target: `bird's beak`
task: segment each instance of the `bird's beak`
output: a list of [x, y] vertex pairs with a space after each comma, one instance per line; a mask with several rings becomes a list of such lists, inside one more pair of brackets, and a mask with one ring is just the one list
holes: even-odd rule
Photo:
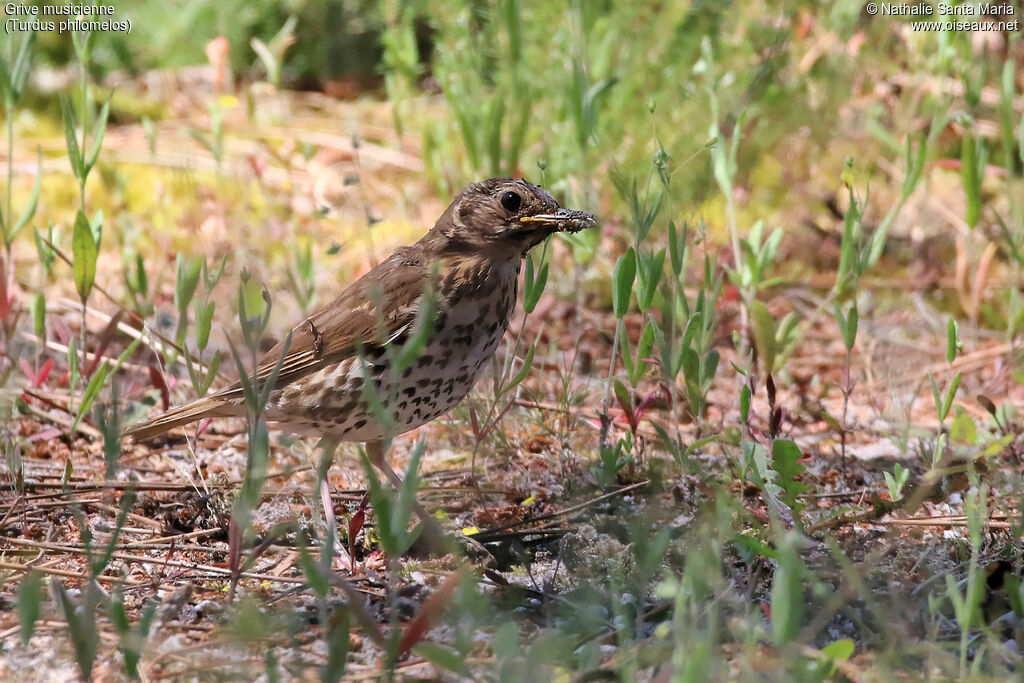
[[558, 209], [555, 213], [526, 216], [520, 217], [520, 223], [533, 227], [548, 227], [560, 232], [578, 232], [584, 229], [592, 227], [597, 224], [596, 218], [592, 215], [583, 211], [566, 209]]

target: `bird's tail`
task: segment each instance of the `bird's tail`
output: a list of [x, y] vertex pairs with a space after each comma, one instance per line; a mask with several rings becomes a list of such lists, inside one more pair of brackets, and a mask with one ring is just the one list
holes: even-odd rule
[[245, 414], [239, 405], [214, 397], [205, 397], [172, 409], [154, 419], [134, 424], [123, 431], [122, 436], [132, 437], [136, 441], [147, 440], [166, 432], [176, 427], [209, 417], [226, 417]]

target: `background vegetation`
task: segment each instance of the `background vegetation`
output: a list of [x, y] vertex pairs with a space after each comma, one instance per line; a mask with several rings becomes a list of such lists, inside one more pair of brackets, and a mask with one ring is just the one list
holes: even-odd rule
[[[515, 0], [262, 3], [193, 1], [116, 6], [131, 33], [17, 32], [0, 37], [4, 164], [0, 170], [0, 449], [0, 639], [2, 676], [315, 678], [432, 676], [498, 680], [673, 679], [888, 680], [894, 677], [1009, 677], [1019, 672], [1024, 604], [1021, 569], [1024, 204], [1024, 46], [1019, 31], [915, 31], [909, 18], [869, 14], [862, 3], [519, 2]], [[250, 419], [200, 424], [160, 444], [122, 443], [120, 426], [244, 376], [287, 328], [400, 245], [417, 239], [465, 183], [494, 175], [522, 175], [547, 187], [565, 205], [599, 214], [601, 229], [553, 239], [526, 262], [519, 312], [488, 376], [451, 416], [395, 440], [389, 456], [408, 473], [401, 491], [380, 485], [357, 445], [345, 446], [332, 465], [309, 443], [266, 430], [258, 388], [249, 389]], [[416, 545], [413, 492], [469, 550], [431, 558]]]

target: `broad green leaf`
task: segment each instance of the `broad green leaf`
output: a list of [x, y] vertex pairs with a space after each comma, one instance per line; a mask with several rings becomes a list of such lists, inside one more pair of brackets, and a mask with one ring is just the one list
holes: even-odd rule
[[720, 354], [717, 349], [711, 349], [705, 356], [701, 371], [701, 380], [704, 382], [709, 382], [715, 377], [720, 360]]
[[40, 615], [40, 606], [44, 597], [42, 575], [37, 571], [31, 571], [24, 577], [19, 585], [17, 595], [17, 610], [22, 642], [27, 644], [33, 635], [36, 623]]
[[834, 641], [822, 648], [821, 653], [833, 661], [843, 662], [848, 660], [853, 654], [855, 650], [855, 645], [852, 639], [845, 638]]
[[681, 342], [681, 346], [686, 347], [692, 346], [693, 340], [699, 333], [704, 319], [702, 313], [698, 312], [692, 315], [688, 320], [683, 332], [683, 337]]
[[97, 161], [102, 145], [108, 120], [110, 105], [110, 98], [104, 104], [97, 119], [94, 126], [92, 144], [84, 163], [84, 173], [87, 176]]
[[939, 415], [940, 421], [943, 421], [949, 413], [956, 393], [959, 387], [962, 377], [961, 373], [957, 372], [947, 390]]
[[[20, 45], [14, 60], [7, 84], [10, 90], [10, 100], [8, 101], [5, 94], [5, 108], [10, 116], [10, 108], [21, 98], [29, 75], [33, 50], [37, 35], [36, 31], [32, 29], [25, 36]], [[1, 78], [6, 79], [6, 74]]]
[[676, 230], [675, 221], [669, 220], [669, 257], [673, 272], [677, 278], [682, 274], [685, 263], [686, 251], [686, 241], [688, 233], [688, 225], [684, 223], [682, 235], [679, 235]]
[[835, 301], [834, 308], [834, 312], [843, 340], [845, 348], [849, 351], [852, 351], [857, 332], [858, 322], [858, 315], [856, 301], [851, 304], [848, 316], [844, 316], [839, 303]]
[[74, 432], [81, 420], [91, 407], [101, 389], [109, 376], [118, 372], [124, 363], [132, 354], [142, 341], [142, 337], [138, 337], [122, 351], [113, 367], [106, 361], [96, 370], [90, 380], [82, 397], [71, 431]]
[[958, 326], [956, 322], [953, 318], [950, 318], [947, 323], [947, 339], [946, 358], [948, 363], [952, 363], [955, 359], [958, 345]]
[[985, 457], [997, 455], [999, 453], [1016, 439], [1016, 434], [1008, 434], [990, 443], [981, 454], [981, 456]]
[[80, 297], [83, 302], [87, 300], [94, 285], [96, 272], [96, 264], [98, 257], [98, 246], [94, 237], [92, 228], [85, 214], [80, 209], [76, 216], [72, 240], [73, 266], [73, 272], [76, 288]]
[[809, 485], [797, 480], [796, 476], [805, 473], [805, 467], [798, 462], [802, 455], [798, 447], [793, 441], [786, 439], [776, 439], [772, 444], [772, 453], [773, 467], [779, 475], [778, 483], [782, 486], [784, 492], [779, 498], [795, 511], [803, 510], [804, 505], [799, 502], [798, 496], [810, 490]]
[[629, 247], [624, 255], [617, 259], [613, 272], [613, 311], [616, 318], [621, 318], [627, 313], [636, 273], [636, 254], [633, 248]]
[[79, 182], [83, 182], [85, 177], [84, 172], [84, 162], [75, 131], [75, 119], [73, 109], [67, 96], [61, 98], [61, 104], [63, 115], [64, 128], [67, 150], [70, 164], [75, 177]]
[[148, 278], [144, 260], [141, 253], [137, 253], [135, 260], [135, 268], [134, 277], [129, 278], [130, 282], [130, 287], [134, 293], [144, 298], [148, 295]]
[[684, 377], [687, 381], [699, 382], [700, 378], [700, 360], [696, 351], [690, 347], [683, 347], [681, 355], [681, 366]]
[[109, 363], [104, 362], [92, 375], [80, 402], [76, 416], [72, 424], [71, 430], [72, 434], [78, 426], [81, 420], [91, 407], [95, 400], [100, 390], [105, 383], [110, 371]]
[[798, 636], [801, 623], [801, 617], [805, 612], [801, 574], [801, 561], [794, 548], [792, 539], [786, 536], [779, 550], [779, 561], [772, 580], [771, 597], [771, 610], [772, 640], [775, 645], [780, 646], [793, 642]]
[[973, 418], [970, 414], [965, 411], [955, 416], [950, 425], [950, 437], [952, 441], [974, 445], [977, 441], [977, 428]]
[[861, 207], [854, 193], [852, 186], [847, 185], [847, 191], [849, 198], [849, 206], [844, 217], [844, 230], [840, 245], [840, 259], [838, 267], [834, 291], [840, 294], [844, 293], [850, 286], [852, 280], [856, 277], [855, 266], [855, 258], [854, 254], [858, 244], [861, 231]]
[[637, 347], [634, 371], [630, 377], [631, 382], [635, 387], [643, 376], [649, 364], [649, 359], [651, 359], [654, 345], [654, 331], [652, 322], [648, 320], [640, 336]]
[[215, 301], [203, 302], [197, 299], [195, 303], [196, 327], [196, 334], [197, 336], [196, 345], [198, 349], [203, 350], [207, 347], [212, 324], [212, 319], [215, 309]]
[[972, 229], [976, 226], [981, 214], [981, 185], [987, 159], [986, 149], [983, 141], [978, 139], [972, 134], [966, 134], [962, 142], [961, 157], [961, 176], [967, 202], [965, 214], [965, 222]]
[[613, 387], [615, 396], [621, 407], [625, 410], [632, 410], [632, 400], [630, 392], [624, 384], [616, 378], [613, 382]]
[[651, 308], [656, 292], [663, 273], [665, 256], [665, 248], [650, 256], [640, 256], [638, 263], [638, 282], [637, 299], [639, 310], [646, 312]]
[[46, 309], [45, 296], [42, 291], [37, 291], [30, 299], [30, 311], [33, 322], [33, 330], [40, 343], [45, 343], [46, 331]]
[[847, 319], [847, 326], [844, 332], [844, 344], [847, 349], [852, 351], [855, 342], [858, 329], [859, 319], [857, 304], [853, 302], [850, 309], [849, 315]]
[[177, 255], [174, 299], [175, 307], [179, 312], [184, 312], [194, 296], [198, 283], [204, 259], [200, 257], [188, 259], [181, 252]]

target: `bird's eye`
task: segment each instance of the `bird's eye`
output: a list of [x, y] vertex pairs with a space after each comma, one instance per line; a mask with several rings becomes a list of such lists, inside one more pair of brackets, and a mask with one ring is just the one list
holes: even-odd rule
[[517, 212], [521, 205], [521, 199], [519, 195], [514, 192], [509, 191], [501, 195], [500, 202], [504, 208], [511, 213]]

